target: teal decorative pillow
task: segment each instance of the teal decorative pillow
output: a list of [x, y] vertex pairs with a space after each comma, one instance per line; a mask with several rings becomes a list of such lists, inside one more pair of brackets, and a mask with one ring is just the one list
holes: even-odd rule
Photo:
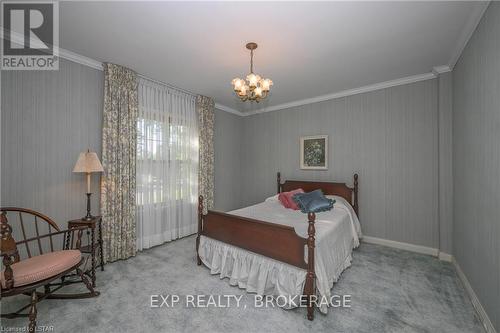
[[303, 213], [328, 211], [332, 209], [335, 202], [335, 200], [326, 198], [320, 189], [314, 191], [306, 193], [299, 193], [295, 194], [292, 198], [296, 202], [300, 209]]

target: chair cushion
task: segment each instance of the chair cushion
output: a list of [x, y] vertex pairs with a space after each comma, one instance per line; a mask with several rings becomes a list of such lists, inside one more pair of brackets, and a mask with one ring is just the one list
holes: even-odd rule
[[[81, 259], [81, 252], [78, 250], [62, 250], [40, 255], [17, 262], [11, 266], [13, 273], [14, 287], [17, 287], [30, 284], [50, 278], [59, 274], [69, 269], [79, 263]], [[0, 277], [0, 280], [2, 288], [6, 288], [4, 273], [2, 270]]]

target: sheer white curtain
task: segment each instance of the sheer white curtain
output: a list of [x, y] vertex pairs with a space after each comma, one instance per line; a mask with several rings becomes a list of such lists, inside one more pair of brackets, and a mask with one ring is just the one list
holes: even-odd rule
[[199, 156], [198, 141], [198, 130], [196, 108], [196, 97], [145, 79], [140, 79], [138, 89], [139, 111], [137, 130], [137, 246], [139, 250], [149, 248], [196, 232], [197, 228], [198, 160]]

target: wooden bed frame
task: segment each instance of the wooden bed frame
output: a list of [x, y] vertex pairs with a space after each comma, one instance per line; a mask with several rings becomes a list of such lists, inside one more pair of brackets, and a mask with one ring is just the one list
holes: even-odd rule
[[[211, 210], [203, 216], [203, 197], [200, 195], [198, 209], [198, 231], [196, 241], [197, 264], [201, 266], [201, 260], [198, 253], [201, 235], [274, 259], [303, 269], [307, 270], [306, 280], [303, 293], [306, 298], [307, 310], [307, 319], [314, 320], [314, 310], [311, 296], [316, 294], [315, 279], [314, 253], [315, 245], [315, 213], [309, 213], [307, 217], [308, 221], [308, 238], [301, 237], [296, 234], [293, 227], [252, 219]], [[322, 190], [325, 195], [337, 195], [342, 197], [352, 204], [357, 215], [358, 213], [358, 175], [354, 173], [354, 187], [350, 188], [344, 183], [307, 181], [288, 180], [281, 184], [281, 173], [277, 172], [277, 193], [285, 192], [300, 188], [307, 192], [318, 189]], [[305, 248], [306, 244], [308, 249], [307, 263], [305, 259]]]

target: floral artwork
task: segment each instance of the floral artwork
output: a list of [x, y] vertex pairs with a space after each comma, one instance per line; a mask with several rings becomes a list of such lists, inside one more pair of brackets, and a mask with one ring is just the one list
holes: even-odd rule
[[328, 161], [328, 135], [320, 135], [322, 136], [317, 136], [301, 137], [300, 141], [301, 155], [301, 169], [326, 170]]

